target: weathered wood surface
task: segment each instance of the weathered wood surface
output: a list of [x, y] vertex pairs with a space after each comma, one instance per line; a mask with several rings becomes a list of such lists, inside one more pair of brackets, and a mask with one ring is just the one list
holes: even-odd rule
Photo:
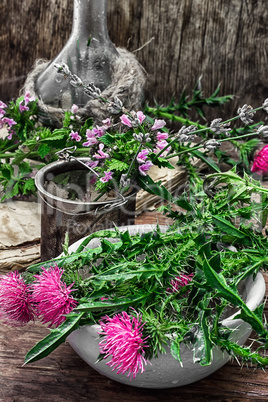
[[[229, 363], [212, 375], [194, 384], [177, 388], [162, 390], [141, 389], [117, 383], [101, 375], [81, 360], [66, 342], [50, 355], [42, 360], [22, 367], [25, 354], [38, 341], [47, 335], [48, 331], [39, 324], [24, 328], [11, 328], [4, 326], [0, 326], [0, 402], [26, 402], [30, 401], [51, 402], [79, 402], [83, 401], [114, 402], [120, 401], [124, 402], [179, 401], [222, 401], [226, 402], [245, 401], [252, 401], [256, 402], [268, 400], [268, 388], [267, 373], [253, 368], [240, 368], [236, 362]], [[155, 212], [138, 216], [136, 224], [153, 223], [166, 224], [166, 218]], [[266, 294], [268, 297], [268, 274], [265, 275], [267, 290]], [[268, 303], [266, 303], [265, 314], [268, 319]]]
[[[230, 107], [234, 111], [240, 105], [246, 102], [258, 107], [268, 95], [267, 62], [268, 35], [267, 16], [267, 0], [250, 1], [246, 0], [232, 0], [228, 1], [214, 0], [127, 0], [113, 0], [108, 3], [108, 24], [111, 40], [119, 47], [125, 47], [132, 51], [139, 49], [135, 54], [148, 73], [148, 85], [147, 98], [151, 103], [155, 99], [161, 104], [169, 102], [172, 95], [179, 96], [186, 85], [190, 93], [199, 76], [202, 75], [203, 90], [206, 95], [210, 94], [221, 81], [222, 94], [235, 94], [236, 98]], [[19, 3], [15, 0], [1, 0], [0, 5], [1, 22], [0, 27], [0, 99], [6, 101], [17, 95], [28, 73], [37, 58], [51, 59], [58, 54], [71, 32], [73, 0], [25, 0]]]

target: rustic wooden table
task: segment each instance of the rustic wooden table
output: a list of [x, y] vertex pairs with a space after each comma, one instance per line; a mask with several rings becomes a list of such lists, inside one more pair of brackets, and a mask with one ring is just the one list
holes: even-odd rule
[[[268, 374], [261, 370], [257, 370], [253, 368], [241, 367], [235, 362], [227, 364], [215, 373], [200, 381], [187, 386], [169, 389], [159, 390], [141, 389], [115, 382], [106, 378], [90, 367], [72, 350], [68, 343], [62, 345], [47, 357], [40, 361], [22, 367], [25, 354], [35, 343], [46, 335], [48, 331], [38, 323], [27, 328], [12, 328], [5, 326], [0, 326], [0, 402], [24, 402], [28, 401], [61, 402], [65, 401], [78, 402], [82, 401], [111, 402], [190, 401], [255, 401], [268, 401]], [[161, 224], [165, 223], [165, 219], [154, 213], [137, 218], [137, 223], [153, 223], [157, 221]], [[265, 312], [268, 319], [268, 304], [267, 302]], [[264, 275], [268, 286], [268, 274]]]

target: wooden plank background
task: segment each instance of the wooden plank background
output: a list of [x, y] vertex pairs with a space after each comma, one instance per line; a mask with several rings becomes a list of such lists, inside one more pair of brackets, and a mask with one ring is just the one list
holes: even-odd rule
[[[267, 7], [267, 0], [231, 0], [227, 1], [217, 0], [113, 0], [108, 2], [108, 25], [111, 39], [117, 47], [125, 47], [134, 52], [148, 74], [147, 98], [152, 104], [154, 99], [161, 104], [167, 104], [173, 95], [178, 98], [185, 86], [190, 92], [201, 74], [204, 93], [208, 96], [221, 81], [221, 94], [234, 94], [236, 98], [229, 107], [232, 113], [240, 104], [249, 103], [256, 107], [268, 96], [267, 59], [268, 40]], [[36, 59], [40, 58], [51, 59], [56, 56], [66, 42], [71, 30], [72, 20], [73, 0], [25, 0], [21, 2], [14, 0], [1, 0], [0, 7], [1, 22], [0, 29], [0, 99], [6, 101], [17, 95]]]

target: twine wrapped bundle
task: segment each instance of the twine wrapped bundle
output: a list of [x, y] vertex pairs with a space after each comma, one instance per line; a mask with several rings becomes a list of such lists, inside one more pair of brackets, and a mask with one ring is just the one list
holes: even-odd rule
[[[112, 83], [102, 92], [101, 96], [108, 100], [112, 100], [116, 95], [123, 103], [124, 107], [130, 110], [138, 110], [141, 106], [146, 78], [145, 72], [143, 68], [139, 63], [134, 55], [125, 49], [117, 48], [119, 54], [112, 66]], [[33, 69], [28, 75], [22, 91], [29, 91], [31, 95], [38, 99], [38, 105], [40, 110], [40, 114], [48, 117], [52, 126], [61, 127], [66, 108], [56, 108], [45, 104], [38, 96], [35, 89], [35, 84], [38, 77], [46, 68], [52, 62], [41, 60], [37, 60]], [[99, 99], [89, 99], [85, 106], [79, 108], [77, 114], [84, 120], [92, 116], [95, 123], [99, 123], [103, 120], [108, 117], [107, 105]]]

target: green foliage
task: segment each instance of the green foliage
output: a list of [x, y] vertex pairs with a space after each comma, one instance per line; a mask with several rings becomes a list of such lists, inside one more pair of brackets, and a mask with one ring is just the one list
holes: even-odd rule
[[[178, 102], [175, 101], [175, 98], [172, 98], [168, 106], [163, 107], [156, 104], [156, 108], [154, 112], [157, 115], [164, 113], [167, 113], [173, 116], [178, 114], [185, 118], [189, 117], [189, 111], [192, 109], [196, 111], [199, 116], [205, 119], [204, 106], [217, 107], [221, 106], [230, 101], [233, 97], [232, 95], [218, 96], [220, 91], [220, 84], [209, 97], [205, 97], [201, 89], [201, 80], [198, 80], [193, 90], [192, 96], [191, 100], [184, 89], [182, 93]], [[145, 110], [145, 112], [151, 112], [150, 108]]]
[[[268, 270], [268, 260], [267, 256], [268, 238], [260, 233], [256, 234], [253, 227], [248, 224], [244, 217], [245, 206], [249, 211], [248, 219], [255, 215], [256, 204], [252, 204], [245, 196], [246, 192], [266, 194], [268, 191], [246, 175], [243, 179], [233, 171], [208, 175], [204, 188], [209, 194], [211, 181], [215, 192], [212, 197], [196, 187], [196, 191], [191, 194], [191, 202], [187, 201], [185, 192], [181, 198], [170, 200], [186, 207], [186, 211], [165, 234], [158, 229], [153, 232], [131, 236], [128, 232], [110, 231], [100, 231], [88, 237], [75, 253], [67, 254], [55, 260], [59, 266], [64, 268], [63, 280], [68, 285], [74, 284], [75, 294], [79, 304], [75, 311], [76, 314], [85, 313], [79, 324], [95, 323], [105, 314], [112, 315], [123, 310], [131, 314], [141, 314], [144, 324], [143, 336], [148, 339], [148, 347], [144, 353], [149, 360], [170, 348], [173, 357], [183, 364], [180, 354], [181, 344], [186, 342], [193, 351], [193, 361], [205, 366], [211, 364], [213, 347], [217, 345], [232, 355], [237, 353], [242, 361], [256, 363], [262, 367], [267, 366], [267, 358], [262, 357], [259, 352], [268, 343], [268, 333], [266, 323], [263, 317], [263, 304], [251, 312], [237, 289], [240, 282], [251, 276], [255, 276], [260, 269]], [[259, 351], [254, 353], [247, 347], [238, 346], [231, 341], [232, 330], [222, 327], [222, 316], [227, 306], [240, 310], [237, 316], [250, 324], [258, 335]], [[42, 342], [27, 358], [27, 362], [43, 356], [51, 350], [54, 338], [53, 334]], [[181, 275], [193, 275], [193, 279], [175, 292], [170, 290], [172, 280]], [[52, 265], [52, 261], [31, 266], [26, 273], [37, 273], [43, 265], [46, 268]], [[58, 327], [56, 335], [56, 345], [65, 338], [65, 327]], [[95, 237], [101, 239], [100, 246], [94, 249], [87, 249], [88, 242]], [[235, 198], [232, 190], [233, 186], [243, 189]], [[68, 330], [73, 328], [70, 320]], [[166, 206], [166, 212], [172, 209]], [[262, 198], [259, 205], [261, 210]]]

